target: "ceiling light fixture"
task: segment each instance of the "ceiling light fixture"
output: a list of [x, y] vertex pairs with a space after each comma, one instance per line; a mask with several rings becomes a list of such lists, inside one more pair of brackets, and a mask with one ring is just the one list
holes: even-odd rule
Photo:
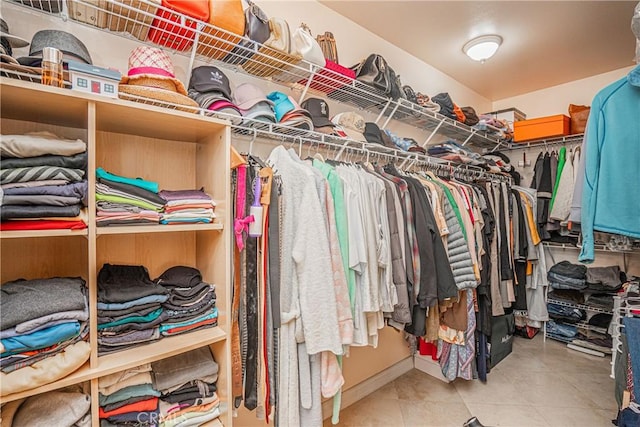
[[471, 40], [463, 46], [463, 52], [473, 60], [483, 63], [494, 55], [503, 41], [502, 37], [495, 35], [484, 35]]

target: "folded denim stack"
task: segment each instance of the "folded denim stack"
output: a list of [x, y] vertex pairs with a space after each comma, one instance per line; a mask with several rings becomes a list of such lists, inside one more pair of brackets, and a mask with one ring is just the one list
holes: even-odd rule
[[160, 427], [177, 427], [196, 426], [218, 418], [220, 414], [220, 401], [216, 392], [216, 383], [218, 375], [218, 365], [215, 361], [209, 347], [202, 347], [195, 350], [152, 363], [154, 388], [161, 393], [159, 406], [160, 418]]
[[582, 320], [586, 319], [586, 312], [583, 310], [564, 306], [550, 302], [547, 305], [548, 312], [550, 317], [555, 320], [573, 324], [581, 321]]
[[198, 223], [211, 223], [216, 216], [214, 212], [216, 204], [209, 195], [202, 190], [183, 190], [177, 191], [161, 190], [159, 195], [165, 205], [164, 210], [160, 217], [160, 224], [167, 224]]
[[151, 225], [159, 223], [160, 215], [164, 205], [164, 201], [158, 194], [158, 184], [138, 178], [134, 179], [116, 175], [108, 172], [99, 167], [96, 171], [96, 186], [97, 216], [96, 220], [97, 226], [122, 225]]
[[160, 338], [159, 325], [168, 318], [162, 307], [162, 303], [167, 302], [168, 294], [165, 288], [155, 283], [149, 278], [148, 271], [143, 266], [129, 266], [104, 264], [98, 276], [98, 351], [102, 354], [123, 349]]
[[565, 341], [571, 341], [577, 336], [578, 330], [576, 326], [567, 324], [557, 323], [553, 320], [549, 320], [546, 325], [546, 331], [548, 336], [554, 338]]
[[20, 135], [0, 135], [0, 180], [1, 230], [86, 229], [86, 212], [81, 212], [87, 201], [87, 183], [85, 179], [87, 164], [86, 143], [80, 140], [69, 140], [61, 138], [49, 132], [39, 132]]
[[586, 280], [587, 268], [586, 266], [571, 263], [567, 261], [563, 261], [556, 264], [549, 269], [547, 276], [550, 286], [554, 289], [583, 290], [587, 288]]
[[154, 388], [150, 364], [146, 364], [99, 378], [99, 415], [101, 427], [108, 427], [118, 425], [158, 425], [159, 415], [159, 401], [160, 393]]
[[44, 393], [29, 397], [25, 399], [12, 401], [3, 405], [2, 410], [2, 425], [13, 427], [56, 426], [91, 427], [91, 400], [89, 395], [85, 393], [78, 384], [64, 389]]
[[201, 274], [196, 268], [177, 266], [169, 269], [156, 279], [156, 283], [166, 289], [168, 293], [168, 298], [162, 305], [167, 319], [160, 326], [160, 332], [162, 336], [170, 336], [192, 331], [198, 329], [216, 326], [218, 314], [217, 307], [215, 307], [216, 297], [214, 285], [203, 282]]
[[49, 279], [17, 280], [3, 284], [1, 288], [0, 311], [0, 390], [3, 395], [36, 387], [59, 379], [73, 372], [85, 363], [90, 353], [89, 344], [85, 341], [88, 337], [88, 303], [85, 282], [80, 278], [58, 277]]

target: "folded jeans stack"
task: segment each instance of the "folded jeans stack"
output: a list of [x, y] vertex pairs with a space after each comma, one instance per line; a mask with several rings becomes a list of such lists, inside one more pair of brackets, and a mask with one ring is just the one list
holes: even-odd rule
[[162, 336], [170, 336], [192, 331], [198, 329], [216, 326], [218, 312], [215, 306], [216, 298], [214, 286], [203, 282], [200, 272], [194, 268], [182, 266], [178, 266], [167, 269], [155, 282], [164, 287], [168, 293], [168, 298], [162, 305], [166, 315], [166, 319], [160, 326], [160, 332]]
[[202, 190], [185, 190], [175, 191], [163, 190], [158, 194], [165, 204], [164, 211], [160, 217], [160, 224], [167, 224], [198, 223], [212, 223], [216, 216], [214, 212], [216, 204], [209, 195]]
[[146, 364], [99, 378], [99, 415], [101, 427], [108, 427], [118, 425], [158, 425], [159, 415], [159, 401], [160, 393], [154, 388], [150, 364]]
[[586, 311], [575, 308], [568, 307], [556, 304], [549, 302], [547, 305], [549, 316], [553, 319], [567, 323], [576, 323], [582, 320], [586, 319]]
[[159, 223], [160, 215], [164, 205], [164, 201], [158, 194], [158, 184], [150, 181], [128, 178], [110, 173], [99, 167], [96, 171], [96, 202], [97, 215], [96, 220], [97, 226], [122, 225], [151, 225]]
[[202, 347], [195, 350], [152, 363], [154, 388], [161, 393], [159, 406], [160, 418], [159, 427], [179, 427], [196, 426], [218, 418], [220, 414], [220, 402], [216, 390], [216, 383], [218, 375], [218, 365], [215, 361], [209, 347]]
[[155, 283], [150, 279], [146, 268], [139, 266], [129, 266], [104, 264], [98, 276], [98, 351], [102, 354], [123, 349], [160, 338], [159, 325], [168, 318], [162, 307], [168, 296], [165, 288]]
[[587, 288], [586, 278], [587, 270], [586, 266], [571, 263], [567, 261], [563, 261], [556, 264], [549, 269], [547, 276], [550, 286], [554, 289], [583, 290]]
[[548, 336], [556, 338], [560, 338], [562, 340], [571, 340], [575, 338], [578, 332], [577, 326], [567, 324], [557, 323], [553, 320], [549, 320], [546, 325], [546, 331]]
[[91, 427], [91, 400], [89, 395], [85, 393], [78, 384], [64, 389], [48, 392], [9, 402], [2, 406], [2, 425], [14, 427], [66, 426], [75, 427]]
[[21, 135], [0, 135], [0, 179], [1, 189], [0, 193], [1, 217], [0, 229], [6, 230], [82, 229], [87, 227], [86, 213], [81, 210], [86, 205], [87, 183], [85, 179], [87, 164], [86, 143], [80, 140], [70, 140], [61, 138], [49, 132], [37, 132]]
[[56, 277], [57, 278], [27, 280], [21, 279], [3, 284], [1, 288], [0, 311], [0, 390], [3, 395], [33, 388], [59, 379], [71, 373], [83, 365], [89, 357], [88, 330], [88, 308], [87, 291], [84, 280], [80, 278]]

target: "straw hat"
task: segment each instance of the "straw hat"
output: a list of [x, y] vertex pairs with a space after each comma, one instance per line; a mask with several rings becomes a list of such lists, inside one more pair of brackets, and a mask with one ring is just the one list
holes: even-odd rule
[[[149, 46], [139, 46], [131, 52], [128, 62], [128, 71], [127, 75], [122, 77], [120, 84], [137, 84], [137, 81], [144, 80], [145, 86], [149, 85], [151, 80], [157, 82], [152, 87], [162, 88], [176, 92], [186, 96], [187, 92], [183, 83], [175, 77], [173, 64], [169, 56], [161, 49]], [[173, 83], [173, 88], [170, 90], [166, 83]], [[159, 85], [165, 85], [160, 87]]]
[[[158, 48], [147, 46], [140, 46], [133, 50], [129, 58], [129, 67], [128, 74], [122, 77], [119, 87], [119, 96], [124, 99], [145, 102], [135, 97], [141, 97], [147, 100], [164, 102], [177, 105], [176, 108], [185, 111], [195, 112], [198, 107], [198, 103], [187, 96], [183, 83], [175, 77], [172, 61], [166, 53]], [[177, 106], [184, 106], [187, 108], [181, 108]]]

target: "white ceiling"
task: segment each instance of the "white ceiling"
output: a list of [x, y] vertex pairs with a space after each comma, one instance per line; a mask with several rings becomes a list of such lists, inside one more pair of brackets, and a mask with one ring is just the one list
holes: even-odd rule
[[[635, 48], [635, 38], [630, 28], [631, 19], [637, 0], [631, 1], [380, 1], [320, 0], [323, 4], [438, 69], [493, 101], [572, 81], [632, 65]], [[462, 51], [462, 47], [469, 39], [486, 34], [500, 34], [504, 40], [496, 55], [483, 64], [470, 60]]]

